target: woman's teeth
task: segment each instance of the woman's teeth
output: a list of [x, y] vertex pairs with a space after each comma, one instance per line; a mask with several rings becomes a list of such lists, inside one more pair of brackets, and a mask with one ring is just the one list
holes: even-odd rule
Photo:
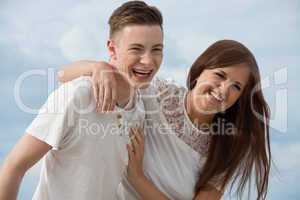
[[218, 95], [216, 92], [212, 91], [208, 94], [210, 95], [215, 99], [220, 102], [222, 102], [224, 99], [220, 96], [222, 95]]

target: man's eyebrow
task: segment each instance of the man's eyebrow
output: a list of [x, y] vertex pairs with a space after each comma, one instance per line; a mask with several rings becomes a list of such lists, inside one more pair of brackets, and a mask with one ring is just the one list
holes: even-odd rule
[[[132, 43], [134, 44], [130, 44], [130, 46], [141, 47], [139, 48], [143, 48], [145, 47], [141, 44], [137, 43]], [[163, 48], [163, 44], [156, 44], [151, 47], [153, 48], [158, 47]]]
[[155, 47], [159, 47], [163, 48], [165, 46], [162, 44], [156, 44], [152, 46]]
[[[222, 70], [217, 70], [221, 73], [227, 78], [228, 76], [226, 72]], [[238, 81], [234, 81], [234, 83], [238, 84], [241, 88], [242, 86], [242, 84]]]
[[136, 43], [132, 43], [134, 44], [130, 44], [130, 46], [136, 46], [137, 47], [144, 48], [144, 46], [140, 44]]

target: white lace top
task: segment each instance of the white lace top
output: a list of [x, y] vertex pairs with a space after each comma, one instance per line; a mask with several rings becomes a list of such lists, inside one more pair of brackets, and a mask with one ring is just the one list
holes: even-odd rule
[[[140, 92], [144, 104], [145, 114], [145, 129], [144, 127], [145, 138], [144, 172], [151, 182], [170, 199], [175, 200], [190, 200], [194, 198], [194, 189], [207, 157], [207, 153], [210, 141], [210, 136], [196, 128], [190, 120], [187, 114], [184, 104], [186, 90], [170, 81], [157, 79], [153, 81], [151, 86], [145, 90]], [[125, 200], [140, 199], [139, 195], [135, 192], [126, 179], [123, 178], [118, 190], [118, 199]], [[212, 182], [212, 185], [219, 189], [219, 184]]]
[[208, 133], [198, 129], [192, 122], [188, 116], [186, 111], [185, 102], [187, 92], [185, 88], [179, 86], [173, 82], [166, 80], [161, 80], [157, 79], [155, 82], [159, 95], [158, 100], [161, 106], [161, 109], [166, 119], [170, 126], [179, 138], [200, 154], [203, 156], [207, 156], [210, 141], [211, 137]]

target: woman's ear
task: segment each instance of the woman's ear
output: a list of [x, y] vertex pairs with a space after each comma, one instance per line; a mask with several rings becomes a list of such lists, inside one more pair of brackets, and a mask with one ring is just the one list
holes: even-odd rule
[[115, 42], [113, 40], [109, 39], [107, 42], [107, 47], [109, 54], [110, 60], [115, 60], [117, 59], [116, 54], [116, 49]]

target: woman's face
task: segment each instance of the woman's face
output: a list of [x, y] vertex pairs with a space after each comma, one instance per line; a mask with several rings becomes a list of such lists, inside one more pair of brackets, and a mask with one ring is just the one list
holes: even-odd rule
[[222, 68], [206, 69], [202, 72], [198, 78], [195, 86], [192, 90], [192, 94], [193, 108], [199, 112], [203, 114], [215, 114], [224, 111], [230, 107], [238, 100], [247, 84], [249, 78], [250, 72], [249, 67], [245, 64], [238, 64]]

